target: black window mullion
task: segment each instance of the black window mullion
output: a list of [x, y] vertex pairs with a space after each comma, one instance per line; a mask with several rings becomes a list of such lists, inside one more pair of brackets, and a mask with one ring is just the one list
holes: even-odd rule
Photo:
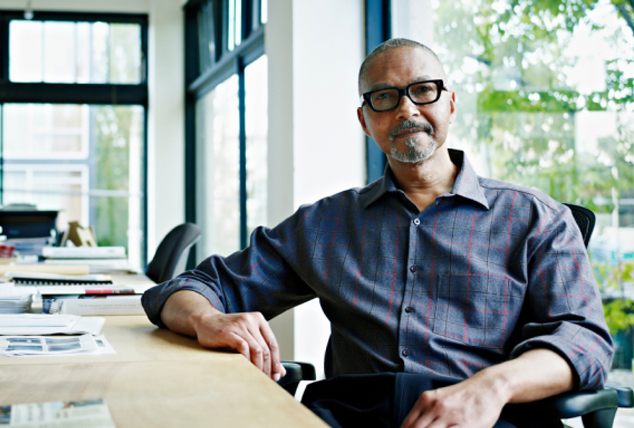
[[4, 15], [0, 21], [0, 82], [8, 82], [9, 80], [9, 21]]
[[[381, 43], [387, 40], [391, 37], [391, 0], [366, 0], [365, 20], [366, 54], [368, 54]], [[366, 136], [366, 158], [367, 180], [368, 183], [376, 180], [382, 176], [387, 162], [385, 155], [378, 147], [372, 138]]]
[[245, 65], [241, 58], [237, 58], [238, 78], [239, 119], [239, 136], [240, 166], [239, 170], [240, 182], [239, 188], [240, 198], [240, 242], [241, 248], [246, 248], [248, 244], [247, 215], [247, 192], [246, 147], [246, 102], [245, 79]]
[[149, 39], [148, 36], [148, 29], [147, 25], [141, 25], [141, 50], [140, 54], [141, 58], [141, 78], [140, 83], [146, 85], [148, 81], [148, 66], [147, 68], [148, 60], [147, 56]]
[[148, 100], [147, 85], [143, 84], [134, 85], [120, 84], [79, 84], [33, 83], [22, 83], [6, 82], [0, 84], [0, 102], [7, 103], [48, 103], [71, 104], [107, 104], [130, 105], [140, 105], [147, 107]]
[[221, 27], [218, 39], [221, 45], [219, 50], [220, 54], [219, 58], [223, 57], [229, 52], [228, 47], [228, 40], [229, 18], [229, 5], [228, 0], [216, 0], [221, 10], [220, 20], [217, 20], [221, 23], [220, 27]]

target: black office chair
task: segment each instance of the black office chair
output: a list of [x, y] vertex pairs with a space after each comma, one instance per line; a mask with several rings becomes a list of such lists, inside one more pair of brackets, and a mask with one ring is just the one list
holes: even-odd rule
[[[606, 385], [606, 389], [593, 391], [569, 392], [533, 402], [520, 404], [512, 404], [516, 410], [530, 416], [538, 414], [546, 418], [559, 419], [567, 419], [581, 417], [585, 428], [612, 428], [616, 412], [619, 407], [630, 408], [634, 407], [634, 393], [631, 388], [610, 385]], [[294, 396], [300, 380], [315, 380], [315, 370], [312, 364], [288, 361], [284, 361], [283, 364], [287, 371], [286, 375], [277, 382]], [[584, 239], [584, 243], [587, 247], [596, 222], [596, 216], [592, 211], [582, 206], [571, 204], [565, 204], [571, 211]]]
[[200, 239], [201, 233], [197, 225], [190, 223], [184, 223], [171, 230], [160, 243], [153, 258], [147, 267], [145, 273], [150, 279], [156, 283], [160, 283], [172, 279], [175, 275], [184, 272], [189, 252], [194, 243]]

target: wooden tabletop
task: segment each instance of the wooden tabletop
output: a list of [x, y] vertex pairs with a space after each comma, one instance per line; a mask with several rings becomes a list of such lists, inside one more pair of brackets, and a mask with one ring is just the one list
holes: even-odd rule
[[7, 404], [104, 398], [107, 402], [117, 427], [258, 427], [267, 428], [304, 427], [327, 428], [324, 423], [239, 354], [213, 351], [202, 348], [194, 339], [156, 328], [143, 316], [107, 316], [102, 332], [118, 353], [111, 355], [96, 355], [60, 357], [16, 357], [0, 359], [0, 404]]

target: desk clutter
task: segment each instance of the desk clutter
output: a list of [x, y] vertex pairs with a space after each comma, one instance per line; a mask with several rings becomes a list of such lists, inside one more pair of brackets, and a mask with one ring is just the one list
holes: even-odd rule
[[62, 401], [39, 403], [16, 404], [5, 406], [0, 405], [0, 425], [8, 427], [31, 428], [51, 427], [60, 428], [82, 427], [101, 428], [114, 428], [115, 425], [106, 402], [101, 399], [91, 400]]
[[[115, 285], [109, 275], [123, 275], [140, 273], [138, 269], [132, 268], [128, 261], [125, 248], [120, 246], [98, 247], [93, 227], [83, 227], [77, 222], [71, 222], [58, 243], [62, 246], [43, 245], [33, 254], [28, 250], [25, 255], [14, 246], [17, 254], [0, 253], [0, 314], [13, 314], [29, 312], [52, 314], [93, 315], [140, 315], [144, 313], [140, 302], [141, 296], [146, 287], [137, 287], [126, 285]], [[54, 239], [56, 212], [21, 209], [0, 210], [0, 231], [15, 239]]]

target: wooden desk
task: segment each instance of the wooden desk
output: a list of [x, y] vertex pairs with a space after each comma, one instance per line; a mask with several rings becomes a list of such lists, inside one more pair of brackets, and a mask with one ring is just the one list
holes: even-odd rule
[[240, 355], [203, 349], [195, 340], [153, 326], [145, 316], [108, 316], [102, 331], [118, 354], [110, 355], [55, 357], [17, 357], [0, 359], [0, 404], [104, 398], [107, 402], [117, 427], [252, 427], [291, 428], [304, 427], [327, 428], [324, 423]]

